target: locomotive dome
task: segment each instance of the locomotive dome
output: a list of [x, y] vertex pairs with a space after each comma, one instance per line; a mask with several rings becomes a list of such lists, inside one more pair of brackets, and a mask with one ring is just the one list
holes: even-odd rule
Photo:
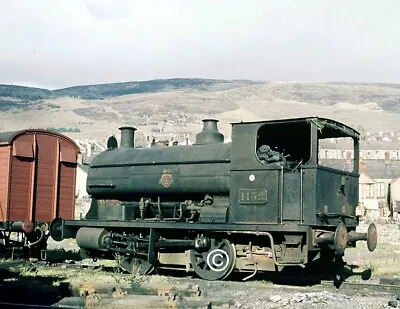
[[223, 143], [224, 141], [224, 135], [218, 131], [217, 125], [218, 121], [219, 120], [213, 119], [204, 119], [203, 122], [203, 130], [199, 133], [196, 136], [196, 140], [195, 144], [199, 145], [202, 144], [219, 143]]

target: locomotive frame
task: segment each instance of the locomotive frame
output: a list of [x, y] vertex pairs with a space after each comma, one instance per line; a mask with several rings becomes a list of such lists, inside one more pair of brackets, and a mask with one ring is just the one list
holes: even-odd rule
[[[148, 273], [157, 268], [181, 268], [194, 272], [203, 279], [214, 280], [224, 279], [234, 271], [250, 272], [249, 278], [259, 271], [276, 271], [295, 266], [304, 268], [321, 261], [331, 263], [340, 260], [346, 248], [355, 246], [357, 241], [367, 241], [368, 249], [373, 252], [377, 243], [376, 225], [371, 224], [367, 233], [356, 233], [358, 222], [355, 212], [358, 202], [359, 133], [350, 127], [333, 120], [316, 117], [300, 118], [232, 124], [232, 142], [224, 145], [222, 134], [217, 131], [217, 120], [205, 119], [202, 133], [198, 133], [195, 145], [139, 149], [134, 147], [134, 127], [121, 127], [121, 147], [117, 148], [113, 137], [109, 144], [111, 148], [97, 156], [90, 166], [87, 182], [88, 191], [93, 197], [91, 209], [84, 220], [54, 220], [50, 229], [53, 239], [75, 238], [83, 253], [92, 256], [112, 257], [118, 260], [121, 267], [130, 272]], [[317, 164], [319, 140], [325, 138], [352, 138], [354, 147], [354, 157], [350, 169], [342, 171]]]

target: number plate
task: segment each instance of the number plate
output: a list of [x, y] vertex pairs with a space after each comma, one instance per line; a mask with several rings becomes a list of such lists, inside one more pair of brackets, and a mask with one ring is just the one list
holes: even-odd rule
[[267, 202], [267, 190], [265, 189], [240, 189], [239, 192], [239, 203], [242, 204], [263, 204]]

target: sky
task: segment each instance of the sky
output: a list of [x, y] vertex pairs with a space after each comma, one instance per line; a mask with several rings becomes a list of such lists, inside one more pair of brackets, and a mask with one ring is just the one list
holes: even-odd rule
[[0, 0], [0, 84], [13, 84], [53, 89], [79, 85], [170, 78], [246, 79], [275, 82], [284, 81], [400, 83], [400, 0], [371, 1], [363, 0], [137, 0], [12, 0]]

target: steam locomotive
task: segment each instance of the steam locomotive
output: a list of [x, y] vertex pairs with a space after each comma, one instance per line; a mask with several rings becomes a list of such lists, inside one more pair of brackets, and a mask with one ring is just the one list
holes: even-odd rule
[[[132, 273], [149, 273], [155, 269], [178, 268], [191, 271], [206, 280], [222, 280], [234, 271], [248, 273], [248, 278], [260, 271], [280, 271], [286, 268], [297, 267], [304, 268], [322, 260], [327, 268], [344, 254], [346, 247], [355, 247], [357, 241], [366, 241], [370, 252], [377, 246], [377, 231], [374, 224], [370, 225], [367, 233], [356, 233], [358, 221], [355, 211], [358, 203], [359, 153], [359, 133], [350, 127], [334, 120], [316, 117], [232, 123], [232, 143], [224, 143], [224, 136], [218, 131], [216, 119], [204, 119], [203, 130], [197, 135], [195, 144], [186, 146], [134, 148], [134, 127], [121, 127], [121, 147], [113, 136], [109, 139], [107, 150], [99, 154], [91, 164], [87, 178], [87, 190], [94, 199], [85, 220], [63, 220], [57, 217], [50, 226], [51, 236], [56, 240], [74, 238], [85, 256], [115, 258], [122, 268]], [[328, 138], [350, 138], [354, 146], [351, 170], [345, 171], [320, 165], [318, 159], [319, 141]]]

